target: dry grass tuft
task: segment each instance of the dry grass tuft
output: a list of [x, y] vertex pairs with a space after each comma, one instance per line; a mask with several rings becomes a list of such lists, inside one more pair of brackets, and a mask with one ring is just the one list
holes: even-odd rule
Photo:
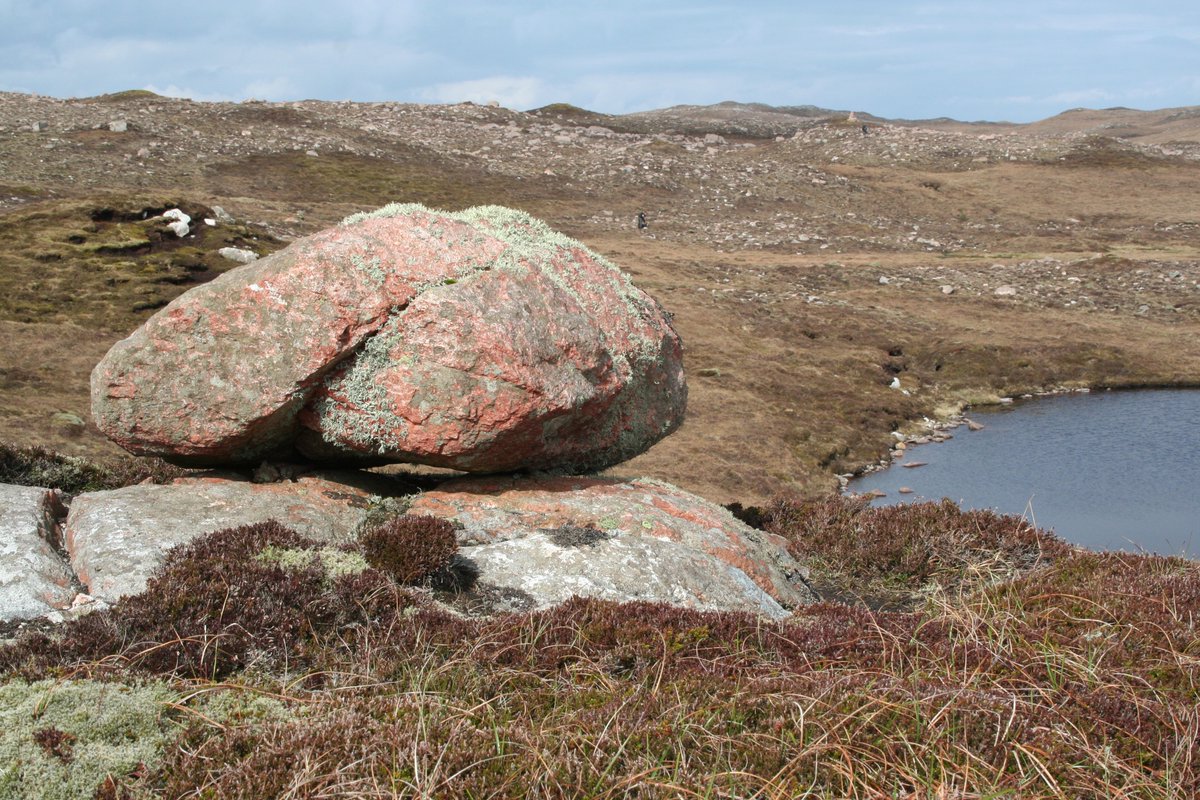
[[1068, 554], [1071, 547], [1056, 537], [1033, 527], [1022, 519], [985, 510], [963, 511], [950, 501], [872, 508], [865, 499], [834, 496], [814, 501], [777, 501], [765, 513], [765, 528], [784, 537], [793, 555], [813, 569], [815, 578], [829, 594], [845, 601], [861, 600], [877, 606], [913, 607], [932, 589], [956, 595], [1013, 578]]

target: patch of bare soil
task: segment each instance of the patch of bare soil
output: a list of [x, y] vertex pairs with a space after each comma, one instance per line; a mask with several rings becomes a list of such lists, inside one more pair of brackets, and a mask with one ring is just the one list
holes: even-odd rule
[[[0, 437], [106, 458], [115, 451], [88, 423], [87, 374], [106, 348], [181, 291], [235, 265], [216, 252], [231, 245], [266, 253], [357, 211], [399, 200], [452, 208], [493, 202], [526, 209], [610, 257], [671, 310], [685, 343], [692, 403], [683, 430], [614, 472], [662, 477], [718, 501], [762, 502], [779, 493], [819, 494], [836, 486], [837, 477], [887, 457], [893, 431], [1002, 395], [1085, 386], [1197, 385], [1200, 380], [1200, 117], [1195, 110], [1074, 112], [1031, 126], [891, 122], [868, 117], [868, 134], [839, 112], [729, 104], [610, 117], [563, 105], [525, 113], [494, 107], [332, 103], [194, 103], [133, 92], [80, 101], [0, 93], [0, 326]], [[219, 205], [233, 216], [174, 240], [151, 217], [169, 204], [203, 220]], [[640, 233], [632, 223], [639, 210], [650, 222]]]

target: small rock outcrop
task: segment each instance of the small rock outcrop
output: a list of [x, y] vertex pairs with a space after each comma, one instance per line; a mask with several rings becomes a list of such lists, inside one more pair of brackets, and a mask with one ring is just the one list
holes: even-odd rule
[[740, 523], [727, 510], [668, 484], [642, 478], [629, 481], [595, 477], [500, 477], [455, 479], [417, 497], [409, 512], [452, 520], [460, 527], [460, 554], [475, 563], [482, 583], [529, 595], [534, 605], [544, 607], [560, 603], [575, 595], [624, 601], [633, 600], [655, 601], [702, 609], [751, 611], [778, 619], [815, 598], [804, 581], [805, 570], [791, 558], [782, 539]]
[[111, 349], [92, 374], [92, 410], [99, 428], [125, 449], [194, 467], [249, 463], [298, 451], [313, 461], [412, 462], [479, 472], [521, 469], [596, 470], [635, 456], [680, 425], [686, 403], [680, 341], [661, 308], [610, 263], [522, 212], [490, 206], [449, 214], [405, 204], [358, 216], [188, 291]]
[[275, 520], [305, 536], [324, 541], [347, 541], [368, 512], [371, 491], [370, 476], [344, 473], [302, 476], [296, 480], [261, 485], [229, 474], [182, 478], [165, 485], [146, 484], [80, 495], [72, 503], [63, 532], [72, 568], [93, 597], [108, 602], [142, 591], [167, 550], [212, 531]]
[[75, 595], [71, 571], [51, 543], [56, 539], [56, 519], [61, 510], [57, 493], [50, 489], [0, 484], [0, 621], [38, 617], [70, 605]]

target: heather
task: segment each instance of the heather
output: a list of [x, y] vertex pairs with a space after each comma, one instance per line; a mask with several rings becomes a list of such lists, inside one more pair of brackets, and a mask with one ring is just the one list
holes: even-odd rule
[[[1200, 605], [1200, 566], [1180, 558], [1077, 551], [1017, 518], [961, 510], [949, 503], [871, 510], [855, 500], [833, 498], [815, 502], [780, 502], [758, 511], [767, 528], [815, 566], [810, 578], [827, 599], [775, 624], [741, 613], [707, 613], [651, 604], [575, 600], [548, 610], [479, 618], [455, 613], [445, 601], [469, 587], [430, 588], [428, 567], [453, 557], [444, 550], [412, 548], [412, 570], [398, 573], [401, 548], [384, 546], [400, 527], [433, 525], [421, 520], [375, 527], [350, 546], [370, 565], [358, 571], [326, 571], [314, 544], [276, 524], [217, 532], [172, 552], [144, 593], [49, 633], [25, 635], [0, 654], [9, 682], [39, 674], [70, 681], [165, 682], [182, 698], [162, 707], [178, 734], [144, 769], [112, 772], [110, 791], [169, 797], [999, 797], [1191, 797], [1200, 787], [1192, 754], [1200, 726], [1195, 704], [1200, 665], [1194, 618]], [[250, 557], [268, 547], [277, 552], [314, 552], [310, 561]], [[245, 711], [266, 698], [274, 705], [270, 715]]]

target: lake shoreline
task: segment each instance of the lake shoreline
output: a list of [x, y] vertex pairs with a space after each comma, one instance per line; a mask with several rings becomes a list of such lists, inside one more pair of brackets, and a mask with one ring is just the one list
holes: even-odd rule
[[[1146, 391], [1096, 390], [1045, 393], [1013, 398], [1006, 404], [964, 411], [904, 434], [885, 460], [842, 482], [842, 494], [884, 506], [950, 497], [966, 508], [985, 509], [1022, 516], [1076, 544], [1093, 549], [1138, 550], [1184, 555], [1195, 551], [1200, 535], [1195, 520], [1200, 509], [1190, 482], [1196, 470], [1195, 451], [1200, 392], [1190, 387]], [[972, 431], [989, 429], [983, 439], [956, 439], [952, 429], [965, 425]], [[937, 441], [947, 445], [922, 459], [914, 446]], [[892, 466], [923, 468], [912, 473], [886, 470]]]
[[1024, 394], [1017, 397], [1002, 396], [994, 402], [962, 405], [961, 410], [945, 417], [935, 418], [925, 417], [914, 422], [921, 430], [905, 432], [896, 431], [892, 434], [896, 441], [885, 457], [856, 471], [837, 475], [840, 493], [856, 497], [856, 493], [846, 491], [850, 481], [897, 466], [895, 462], [913, 447], [944, 442], [955, 437], [951, 430], [978, 424], [968, 414], [973, 409], [994, 409], [1001, 406], [1012, 406], [1043, 398], [1099, 392], [1200, 388], [1200, 386], [1172, 385], [1148, 387], [1060, 388]]

